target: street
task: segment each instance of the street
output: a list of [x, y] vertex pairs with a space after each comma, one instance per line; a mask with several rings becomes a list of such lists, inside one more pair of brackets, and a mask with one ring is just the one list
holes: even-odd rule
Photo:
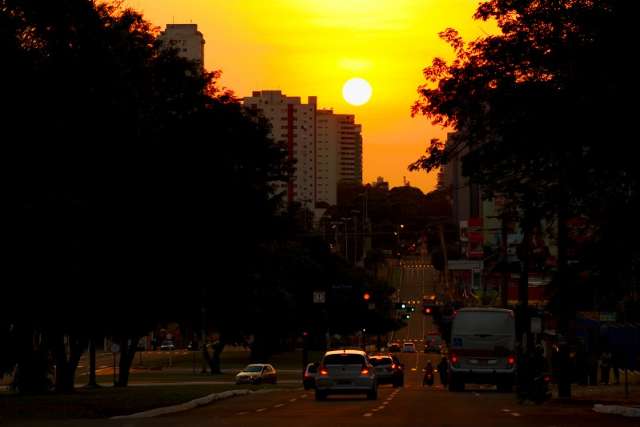
[[[383, 425], [392, 427], [415, 426], [592, 426], [613, 423], [617, 425], [636, 425], [637, 421], [617, 416], [598, 414], [592, 411], [591, 405], [552, 402], [541, 405], [520, 405], [513, 393], [498, 393], [493, 386], [467, 385], [465, 392], [453, 393], [443, 388], [437, 379], [433, 387], [422, 387], [422, 369], [428, 360], [437, 365], [440, 355], [422, 352], [425, 334], [435, 330], [431, 317], [423, 315], [418, 304], [406, 327], [396, 332], [392, 340], [416, 342], [417, 353], [397, 353], [405, 367], [405, 387], [380, 386], [378, 401], [369, 401], [363, 396], [331, 396], [324, 402], [315, 401], [313, 390], [277, 390], [229, 399], [188, 411], [147, 419], [93, 420], [63, 422], [59, 425], [99, 425], [128, 427], [147, 426], [230, 426], [253, 427], [274, 426], [303, 427], [378, 426]], [[425, 264], [409, 262], [397, 266], [393, 274], [396, 278], [397, 298], [402, 301], [421, 301], [423, 295], [441, 292], [437, 272]]]
[[[637, 421], [621, 417], [594, 413], [589, 406], [572, 404], [550, 403], [542, 405], [519, 405], [513, 394], [498, 393], [492, 388], [480, 386], [468, 386], [466, 392], [452, 393], [445, 390], [437, 383], [434, 387], [421, 387], [421, 372], [407, 369], [405, 387], [396, 389], [386, 385], [380, 387], [378, 401], [367, 401], [364, 396], [331, 396], [324, 402], [315, 401], [313, 391], [293, 390], [281, 390], [233, 398], [188, 411], [165, 416], [144, 419], [96, 420], [80, 420], [55, 423], [66, 426], [83, 426], [87, 425], [133, 427], [154, 426], [223, 426], [254, 427], [271, 426], [303, 427], [380, 426], [398, 427], [433, 426], [580, 426], [591, 426], [615, 424], [619, 426], [637, 425]], [[407, 367], [414, 366], [420, 354], [400, 354], [400, 358]], [[19, 425], [45, 425], [27, 422]]]

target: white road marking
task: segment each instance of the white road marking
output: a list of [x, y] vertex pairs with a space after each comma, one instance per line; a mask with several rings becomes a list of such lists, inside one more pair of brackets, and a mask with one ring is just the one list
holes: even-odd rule
[[366, 413], [362, 416], [366, 417], [370, 417], [374, 414], [372, 413]]
[[475, 392], [474, 391], [474, 396], [478, 397], [481, 395], [479, 393]]
[[306, 398], [307, 396], [308, 395], [304, 394], [299, 397], [301, 398]]
[[508, 413], [512, 410], [508, 409], [505, 408], [500, 411], [507, 413]]
[[285, 406], [284, 404], [278, 404], [274, 405], [274, 408], [279, 408]]
[[291, 399], [288, 401], [292, 403], [297, 401], [297, 399], [295, 398]]
[[258, 409], [255, 411], [259, 413], [260, 412], [266, 411], [267, 408], [261, 408], [259, 409]]
[[519, 417], [520, 415], [520, 414], [516, 412], [512, 412], [511, 415], [515, 417]]
[[248, 412], [239, 412], [234, 415], [238, 416], [242, 416], [248, 414]]

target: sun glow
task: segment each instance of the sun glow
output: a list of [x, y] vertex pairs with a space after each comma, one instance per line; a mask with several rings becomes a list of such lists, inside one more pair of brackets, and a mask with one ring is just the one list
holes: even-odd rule
[[[406, 166], [422, 154], [431, 138], [446, 139], [446, 130], [433, 126], [423, 117], [411, 118], [410, 108], [417, 98], [416, 88], [425, 81], [422, 71], [437, 55], [450, 60], [454, 51], [438, 37], [438, 33], [448, 27], [456, 28], [467, 41], [492, 32], [492, 24], [472, 20], [478, 0], [220, 0], [125, 0], [126, 4], [142, 10], [146, 18], [161, 29], [168, 23], [196, 23], [205, 38], [205, 63], [208, 70], [223, 70], [220, 86], [231, 88], [240, 99], [256, 90], [277, 89], [290, 96], [318, 96], [318, 108], [331, 108], [338, 113], [357, 114], [356, 119], [363, 127], [364, 153], [364, 182], [371, 182], [381, 175], [393, 186], [403, 184], [405, 175], [411, 184], [431, 190], [436, 184], [436, 173], [409, 173]], [[375, 90], [374, 97], [366, 104], [356, 107], [346, 99], [342, 91], [343, 83], [355, 76], [364, 77]]]
[[370, 99], [372, 95], [372, 87], [367, 81], [361, 78], [352, 78], [345, 83], [343, 87], [343, 97], [350, 105], [359, 106], [366, 104]]

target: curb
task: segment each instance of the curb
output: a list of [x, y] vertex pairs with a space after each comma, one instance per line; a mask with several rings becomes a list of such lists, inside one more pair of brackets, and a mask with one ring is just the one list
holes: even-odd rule
[[222, 400], [238, 396], [243, 396], [253, 394], [261, 394], [279, 391], [274, 389], [254, 391], [247, 389], [241, 389], [237, 390], [230, 390], [223, 392], [210, 394], [206, 396], [192, 400], [188, 402], [184, 403], [145, 411], [128, 415], [116, 416], [109, 418], [111, 420], [134, 419], [149, 418], [191, 410], [200, 406], [204, 406], [216, 401]]
[[640, 417], [640, 407], [633, 407], [617, 405], [611, 405], [595, 404], [593, 408], [594, 411], [599, 413], [608, 414], [620, 415], [628, 417]]

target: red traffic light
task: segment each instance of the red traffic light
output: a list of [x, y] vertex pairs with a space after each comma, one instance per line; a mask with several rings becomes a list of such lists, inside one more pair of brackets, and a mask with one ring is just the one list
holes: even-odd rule
[[370, 300], [371, 297], [369, 293], [367, 292], [366, 291], [363, 295], [363, 299], [366, 301]]
[[432, 313], [432, 309], [429, 307], [428, 306], [425, 310], [426, 314], [430, 314]]

